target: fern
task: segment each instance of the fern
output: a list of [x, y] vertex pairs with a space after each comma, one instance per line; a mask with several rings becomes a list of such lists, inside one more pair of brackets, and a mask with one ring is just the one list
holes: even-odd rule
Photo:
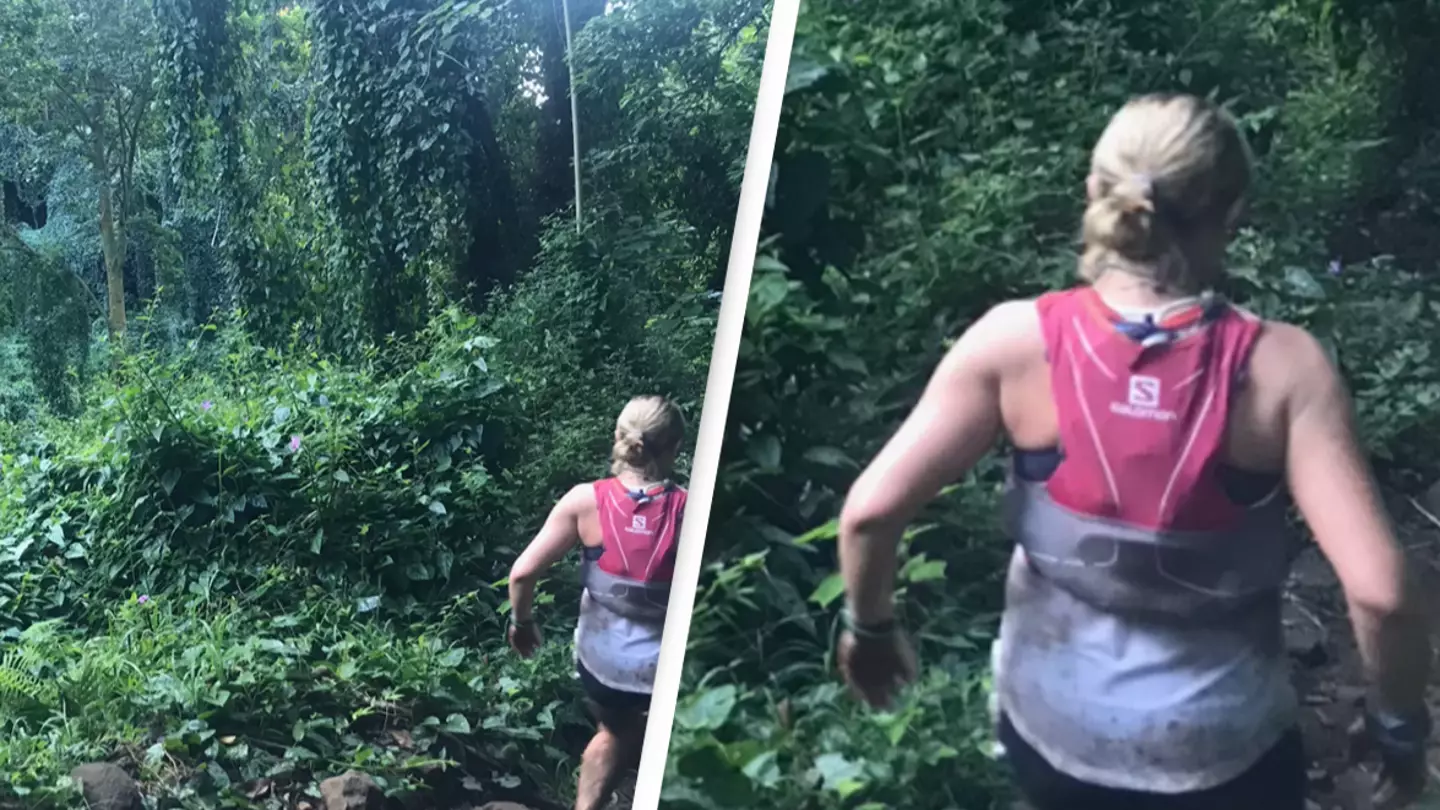
[[40, 669], [39, 664], [43, 663], [40, 654], [30, 647], [19, 647], [8, 650], [0, 660], [0, 711], [9, 714], [21, 714], [37, 707], [52, 708], [58, 704], [60, 694], [53, 683], [46, 682], [35, 674]]

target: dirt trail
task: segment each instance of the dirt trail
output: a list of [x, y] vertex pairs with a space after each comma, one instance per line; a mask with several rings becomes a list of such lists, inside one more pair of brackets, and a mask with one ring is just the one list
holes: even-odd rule
[[[1341, 589], [1329, 564], [1312, 545], [1298, 558], [1286, 596], [1285, 617], [1287, 643], [1302, 707], [1301, 723], [1310, 764], [1309, 810], [1372, 810], [1373, 765], [1357, 767], [1350, 764], [1347, 728], [1357, 719], [1366, 688]], [[1399, 525], [1402, 540], [1415, 563], [1421, 565], [1434, 587], [1440, 585], [1440, 530], [1408, 497], [1389, 497], [1391, 513]], [[1440, 808], [1440, 750], [1431, 748], [1432, 787], [1416, 808]], [[1432, 710], [1440, 718], [1440, 691], [1432, 682], [1429, 699]]]

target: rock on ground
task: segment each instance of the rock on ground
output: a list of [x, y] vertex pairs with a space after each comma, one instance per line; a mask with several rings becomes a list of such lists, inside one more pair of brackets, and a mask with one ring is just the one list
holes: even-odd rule
[[382, 810], [385, 800], [384, 793], [369, 775], [353, 770], [340, 775], [326, 779], [319, 785], [324, 810]]
[[75, 768], [70, 775], [78, 783], [88, 808], [92, 810], [141, 810], [142, 798], [138, 785], [124, 770], [115, 765], [107, 763], [90, 763]]

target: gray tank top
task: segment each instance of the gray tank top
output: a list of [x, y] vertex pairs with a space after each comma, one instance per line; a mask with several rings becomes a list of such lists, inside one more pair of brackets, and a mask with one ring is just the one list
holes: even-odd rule
[[582, 567], [584, 588], [575, 636], [575, 654], [595, 678], [610, 688], [626, 692], [649, 693], [653, 689], [670, 590], [670, 582], [636, 580], [607, 573], [596, 564], [594, 550], [588, 549]]
[[1072, 513], [1049, 498], [1042, 483], [1012, 476], [1005, 500], [1005, 525], [1017, 544], [1009, 566], [995, 677], [999, 703], [1020, 736], [1059, 770], [1083, 781], [1114, 788], [1166, 793], [1202, 790], [1235, 779], [1274, 745], [1295, 722], [1295, 704], [1282, 637], [1280, 589], [1289, 569], [1285, 499], [1274, 496], [1251, 508], [1239, 532], [1158, 533]]

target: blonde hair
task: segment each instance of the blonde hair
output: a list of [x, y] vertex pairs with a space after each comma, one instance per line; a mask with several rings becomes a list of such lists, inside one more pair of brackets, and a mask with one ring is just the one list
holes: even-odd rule
[[1223, 273], [1224, 233], [1232, 213], [1249, 188], [1253, 170], [1251, 152], [1234, 120], [1219, 106], [1191, 95], [1153, 95], [1132, 99], [1111, 120], [1094, 148], [1091, 163], [1091, 197], [1083, 219], [1082, 235], [1085, 247], [1079, 274], [1091, 282], [1122, 260], [1126, 272], [1146, 276], [1159, 286], [1194, 293], [1211, 287]]
[[617, 421], [612, 457], [612, 472], [617, 475], [626, 470], [637, 472], [653, 482], [669, 476], [684, 433], [684, 420], [678, 408], [671, 401], [659, 396], [640, 396], [631, 400], [622, 411]]

